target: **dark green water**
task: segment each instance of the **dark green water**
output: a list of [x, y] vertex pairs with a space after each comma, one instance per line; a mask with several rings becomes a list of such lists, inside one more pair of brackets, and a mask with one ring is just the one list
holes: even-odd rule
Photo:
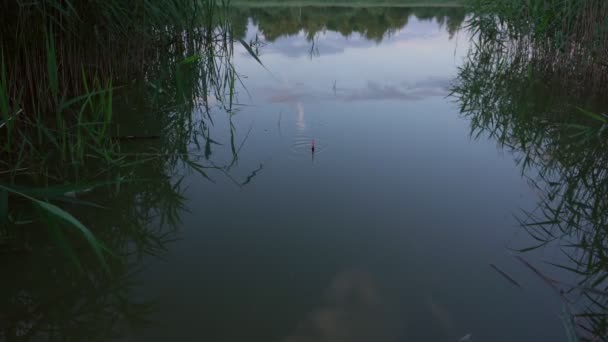
[[[531, 182], [542, 167], [522, 167], [523, 152], [486, 132], [471, 136], [471, 118], [460, 113], [460, 102], [449, 94], [471, 45], [469, 32], [460, 28], [465, 15], [461, 9], [377, 9], [350, 14], [345, 9], [305, 9], [242, 9], [233, 25], [258, 49], [264, 68], [241, 46], [236, 47], [234, 64], [243, 84], [237, 84], [234, 110], [231, 114], [215, 109], [212, 123], [194, 129], [191, 135], [205, 135], [200, 146], [187, 139], [183, 151], [210, 168], [205, 170], [210, 180], [180, 162], [142, 167], [137, 176], [145, 182], [125, 186], [114, 198], [108, 211], [89, 211], [90, 223], [120, 227], [138, 227], [136, 235], [115, 231], [116, 244], [134, 251], [129, 263], [121, 266], [113, 280], [82, 287], [83, 276], [69, 270], [69, 260], [44, 262], [44, 252], [24, 259], [10, 256], [5, 264], [17, 277], [2, 280], [12, 303], [24, 303], [29, 310], [0, 312], [26, 338], [53, 326], [51, 334], [71, 340], [117, 339], [127, 341], [276, 341], [280, 342], [405, 341], [456, 341], [470, 334], [470, 341], [568, 341], [561, 317], [564, 303], [546, 282], [517, 259], [512, 249], [525, 248], [539, 243], [519, 226], [518, 214], [535, 210], [545, 193]], [[125, 131], [131, 126], [150, 135], [162, 130], [162, 123], [148, 117], [134, 98], [125, 98]], [[546, 248], [525, 255], [529, 263], [545, 268], [545, 261], [556, 263], [566, 260], [557, 248]], [[140, 152], [163, 148], [157, 140], [124, 143], [123, 150]], [[569, 282], [572, 276], [558, 269], [547, 269], [547, 274]], [[494, 265], [522, 286], [517, 287], [489, 265]]]

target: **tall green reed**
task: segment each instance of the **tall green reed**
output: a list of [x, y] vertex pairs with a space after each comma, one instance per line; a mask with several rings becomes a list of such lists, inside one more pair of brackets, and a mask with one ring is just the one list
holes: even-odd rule
[[584, 96], [587, 92], [599, 95], [604, 92], [608, 83], [608, 58], [605, 52], [608, 46], [608, 3], [601, 0], [569, 0], [565, 1], [543, 0], [468, 0], [467, 4], [473, 15], [468, 25], [483, 44], [494, 43], [494, 49], [501, 49], [503, 54], [507, 54], [514, 60], [518, 60], [543, 71], [546, 76], [570, 81], [570, 93]]
[[[500, 147], [510, 152], [521, 167], [522, 174], [538, 193], [539, 198], [535, 210], [518, 213], [516, 217], [532, 243], [515, 249], [523, 253], [531, 253], [545, 247], [560, 249], [566, 258], [566, 262], [546, 261], [559, 269], [571, 274], [577, 283], [549, 282], [564, 302], [565, 315], [564, 320], [569, 331], [574, 332], [577, 340], [600, 340], [608, 335], [608, 316], [605, 309], [608, 305], [608, 260], [605, 252], [608, 248], [608, 150], [608, 117], [603, 113], [608, 107], [606, 102], [590, 93], [584, 97], [570, 89], [578, 81], [556, 76], [531, 55], [522, 55], [517, 40], [521, 37], [511, 37], [496, 29], [497, 25], [480, 26], [478, 21], [472, 28], [476, 30], [471, 49], [453, 85], [452, 94], [459, 105], [462, 115], [470, 121], [472, 136], [495, 139]], [[476, 17], [476, 21], [492, 17]], [[514, 51], [509, 44], [517, 44]], [[534, 268], [535, 273], [545, 272]]]
[[[235, 85], [240, 78], [232, 62], [233, 43], [238, 42], [227, 14], [228, 2], [207, 0], [137, 1], [95, 1], [86, 3], [64, 0], [40, 0], [28, 2], [0, 2], [0, 35], [4, 38], [0, 47], [0, 145], [0, 251], [7, 262], [7, 272], [14, 281], [0, 283], [0, 290], [5, 294], [0, 300], [0, 339], [70, 339], [87, 340], [114, 336], [114, 326], [126, 320], [141, 320], [147, 306], [129, 301], [130, 275], [145, 256], [163, 254], [167, 243], [175, 239], [184, 205], [183, 173], [190, 170], [211, 179], [213, 170], [226, 175], [228, 167], [213, 163], [211, 151], [216, 142], [211, 138], [214, 114], [233, 109], [232, 102], [239, 100]], [[131, 120], [145, 120], [148, 124], [127, 124]]]
[[[6, 200], [7, 226], [13, 226], [24, 221], [17, 218], [25, 200], [44, 210], [44, 215], [29, 217], [25, 222], [45, 225], [53, 230], [58, 224], [77, 229], [85, 239], [91, 242], [86, 226], [55, 202], [64, 201], [70, 196], [49, 196], [45, 190], [63, 186], [66, 194], [82, 189], [104, 187], [137, 180], [131, 170], [142, 163], [161, 163], [160, 175], [181, 165], [189, 167], [207, 178], [207, 167], [191, 153], [192, 146], [198, 146], [199, 132], [209, 132], [213, 102], [224, 110], [231, 109], [235, 100], [234, 81], [239, 77], [232, 63], [234, 37], [228, 16], [229, 2], [209, 0], [202, 1], [186, 0], [121, 2], [96, 1], [88, 4], [56, 0], [41, 0], [33, 2], [2, 3], [2, 15], [5, 20], [0, 25], [2, 36], [0, 77], [0, 108], [3, 120], [0, 129], [8, 133], [0, 136], [2, 146], [0, 168], [1, 197]], [[128, 153], [123, 150], [121, 119], [114, 113], [116, 104], [128, 97], [131, 91], [143, 92], [145, 106], [152, 108], [162, 129], [156, 136], [161, 142], [156, 150], [145, 153]], [[91, 245], [102, 263], [106, 250]], [[24, 185], [29, 189], [43, 189], [30, 195], [20, 190]], [[83, 203], [73, 197], [71, 203]], [[67, 255], [74, 254], [65, 248]]]

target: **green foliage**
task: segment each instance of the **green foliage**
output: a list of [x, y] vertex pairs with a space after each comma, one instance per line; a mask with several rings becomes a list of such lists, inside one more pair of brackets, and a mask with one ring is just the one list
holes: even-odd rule
[[113, 329], [118, 324], [144, 322], [148, 306], [130, 301], [130, 273], [144, 256], [163, 254], [167, 243], [174, 239], [184, 205], [183, 172], [195, 172], [210, 179], [209, 171], [215, 170], [228, 175], [227, 166], [211, 161], [212, 146], [202, 155], [195, 153], [200, 140], [211, 141], [212, 113], [230, 109], [239, 96], [234, 85], [239, 76], [232, 64], [234, 38], [226, 3], [218, 1], [92, 1], [86, 2], [41, 0], [28, 2], [14, 1], [0, 3], [0, 34], [3, 38], [0, 53], [0, 252], [9, 281], [1, 282], [0, 340], [56, 339], [91, 340], [115, 337]]
[[542, 68], [544, 72], [571, 82], [571, 91], [581, 94], [592, 92], [599, 94], [605, 91], [608, 83], [608, 56], [606, 52], [608, 48], [608, 2], [601, 0], [467, 0], [467, 6], [473, 14], [470, 26], [484, 44], [492, 42], [513, 58], [533, 64], [538, 69]]
[[608, 248], [608, 119], [605, 113], [608, 103], [593, 92], [572, 91], [578, 85], [577, 80], [557, 75], [543, 63], [548, 57], [537, 53], [535, 42], [495, 23], [495, 17], [478, 12], [473, 20], [472, 27], [476, 32], [468, 58], [460, 69], [451, 94], [457, 99], [462, 115], [470, 120], [472, 136], [495, 139], [500, 147], [512, 154], [522, 169], [522, 173], [536, 189], [540, 198], [536, 208], [517, 215], [521, 226], [534, 242], [531, 246], [516, 248], [524, 254], [547, 246], [561, 248], [569, 262], [554, 265], [576, 276], [578, 284], [559, 284], [560, 288], [557, 292], [569, 307], [563, 318], [570, 340], [599, 340], [608, 335], [608, 316], [605, 309], [608, 305], [608, 259], [605, 252]]
[[[85, 240], [102, 266], [107, 263], [103, 239], [98, 238], [107, 227], [90, 228], [91, 223], [71, 211], [92, 204], [75, 197], [83, 184], [87, 185], [87, 192], [100, 182], [111, 193], [108, 183], [119, 185], [138, 179], [134, 170], [143, 165], [155, 165], [155, 177], [171, 183], [166, 173], [187, 164], [206, 178], [205, 167], [188, 155], [190, 145], [197, 142], [200, 126], [208, 132], [206, 120], [211, 118], [210, 102], [229, 109], [234, 97], [234, 79], [238, 77], [231, 63], [233, 52], [232, 30], [227, 18], [227, 4], [219, 1], [95, 1], [86, 3], [66, 1], [41, 0], [32, 2], [3, 2], [0, 6], [2, 44], [0, 50], [0, 180], [0, 235], [11, 235], [27, 226], [45, 226], [66, 256], [79, 265], [83, 253], [75, 253], [71, 246]], [[140, 110], [151, 110], [160, 129], [152, 135], [160, 142], [154, 151], [131, 153], [124, 150], [124, 137], [137, 136], [142, 132], [124, 132], [125, 115], [115, 115], [116, 108], [134, 93], [141, 97]], [[177, 205], [166, 205], [167, 210], [161, 215], [163, 223], [175, 222]], [[14, 246], [2, 244], [0, 240], [0, 250], [12, 250]], [[224, 100], [229, 88], [231, 95], [228, 103]], [[199, 107], [203, 107], [204, 116], [197, 116]], [[64, 192], [51, 196], [58, 189]]]

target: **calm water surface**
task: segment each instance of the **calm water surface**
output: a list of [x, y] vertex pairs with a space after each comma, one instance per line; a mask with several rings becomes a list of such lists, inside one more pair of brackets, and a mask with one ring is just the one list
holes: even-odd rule
[[[124, 341], [258, 341], [263, 342], [422, 341], [436, 342], [453, 341], [566, 341], [558, 296], [536, 275], [515, 258], [510, 249], [528, 247], [536, 242], [520, 228], [515, 214], [536, 208], [541, 193], [529, 181], [534, 168], [523, 175], [519, 155], [485, 134], [471, 136], [471, 121], [463, 115], [450, 90], [471, 45], [469, 33], [460, 28], [466, 15], [461, 8], [386, 8], [243, 8], [235, 10], [234, 29], [259, 53], [263, 67], [241, 46], [235, 46], [234, 66], [241, 77], [235, 88], [233, 112], [217, 111], [206, 125], [192, 132], [203, 135], [202, 144], [188, 143], [182, 152], [208, 166], [205, 177], [184, 165], [170, 169], [163, 165], [141, 169], [140, 178], [150, 180], [117, 199], [111, 216], [94, 212], [90, 222], [145, 222], [147, 230], [134, 241], [117, 241], [122, 246], [144, 244], [148, 249], [137, 261], [127, 289], [106, 306], [106, 294], [122, 286], [82, 288], [66, 294], [62, 280], [38, 280], [47, 271], [43, 262], [24, 275], [18, 262], [7, 262], [25, 283], [60, 289], [32, 311], [33, 318], [51, 306], [69, 340], [91, 340], [86, 329], [107, 323], [96, 318], [124, 310], [134, 315], [107, 325]], [[163, 123], [133, 115], [125, 116], [152, 135]], [[555, 248], [527, 255], [531, 263], [562, 258]], [[125, 144], [123, 151], [162, 148], [155, 140]], [[172, 221], [175, 231], [159, 234], [158, 225]], [[122, 109], [126, 112], [138, 106], [136, 98]], [[164, 211], [159, 220], [148, 206]], [[33, 323], [21, 330], [39, 329]], [[514, 278], [521, 289], [506, 278]], [[492, 265], [509, 275], [503, 276]], [[131, 274], [129, 267], [120, 274]]]
[[[170, 244], [162, 260], [149, 259], [132, 296], [155, 299], [151, 326], [132, 332], [134, 339], [143, 341], [192, 340], [225, 341], [456, 341], [470, 333], [475, 341], [565, 341], [565, 335], [558, 315], [561, 307], [544, 283], [515, 260], [508, 249], [525, 246], [531, 239], [521, 232], [513, 213], [534, 207], [538, 196], [523, 176], [511, 152], [501, 150], [492, 139], [470, 137], [470, 123], [462, 117], [448, 91], [469, 48], [469, 34], [456, 28], [448, 9], [418, 17], [406, 10], [395, 27], [387, 27], [379, 39], [364, 22], [339, 32], [339, 27], [313, 31], [304, 24], [293, 23], [288, 29], [263, 16], [263, 10], [247, 20], [245, 40], [254, 42], [265, 67], [261, 67], [241, 46], [236, 51], [235, 65], [246, 88], [239, 87], [234, 114], [214, 116], [212, 155], [217, 164], [231, 164], [230, 175], [209, 171], [214, 184], [194, 172], [182, 180], [187, 211], [180, 212], [179, 241]], [[489, 266], [497, 265], [525, 287], [522, 291]], [[231, 132], [238, 150], [238, 160], [233, 160]], [[276, 21], [296, 20], [277, 16]]]

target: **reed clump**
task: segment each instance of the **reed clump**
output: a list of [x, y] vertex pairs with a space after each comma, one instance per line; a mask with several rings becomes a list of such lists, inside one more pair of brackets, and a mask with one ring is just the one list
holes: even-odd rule
[[[195, 116], [195, 107], [203, 107], [202, 113], [209, 113], [209, 97], [216, 99], [215, 103], [231, 107], [223, 101], [224, 97], [233, 98], [236, 73], [231, 63], [233, 53], [231, 27], [226, 18], [227, 3], [214, 0], [103, 1], [39, 0], [35, 1], [4, 1], [0, 3], [0, 134], [0, 249], [7, 247], [3, 236], [10, 236], [25, 225], [46, 227], [57, 236], [55, 227], [70, 228], [85, 238], [103, 263], [106, 248], [79, 219], [70, 213], [65, 203], [82, 204], [74, 195], [100, 187], [117, 186], [121, 183], [135, 181], [134, 165], [151, 162], [162, 165], [161, 170], [165, 172], [180, 162], [193, 164], [184, 153], [193, 140], [192, 133], [206, 124]], [[151, 161], [150, 152], [145, 156], [123, 153], [117, 115], [117, 98], [128, 99], [133, 92], [145, 94], [142, 106], [158, 114], [154, 119], [165, 126], [157, 135], [162, 151], [153, 154], [158, 160]]]
[[590, 92], [598, 94], [606, 90], [608, 83], [608, 2], [600, 0], [469, 0], [468, 5], [474, 15], [470, 22], [471, 27], [480, 37], [481, 43], [494, 45], [494, 49], [501, 50], [512, 59], [544, 72], [547, 78], [569, 80], [571, 91], [576, 94], [585, 94]]
[[608, 175], [607, 134], [608, 130], [607, 102], [603, 95], [606, 88], [605, 54], [600, 54], [608, 45], [603, 29], [607, 7], [603, 1], [518, 1], [489, 1], [473, 0], [474, 14], [469, 23], [473, 31], [473, 43], [452, 87], [452, 94], [460, 107], [461, 114], [470, 121], [472, 136], [491, 138], [512, 155], [521, 167], [523, 175], [539, 194], [536, 208], [516, 214], [522, 228], [529, 234], [532, 244], [516, 247], [523, 253], [547, 247], [558, 248], [564, 253], [565, 261], [556, 262], [554, 266], [571, 273], [576, 280], [575, 284], [551, 282], [552, 289], [557, 289], [564, 306], [564, 321], [572, 341], [603, 341], [608, 334], [608, 283], [608, 259], [605, 254], [608, 247]]

